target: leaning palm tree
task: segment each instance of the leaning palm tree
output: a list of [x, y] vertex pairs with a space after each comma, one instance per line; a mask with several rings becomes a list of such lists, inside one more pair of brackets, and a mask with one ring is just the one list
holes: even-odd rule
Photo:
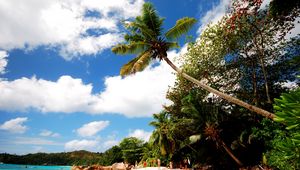
[[112, 48], [112, 52], [119, 54], [138, 54], [137, 57], [130, 61], [121, 68], [120, 74], [124, 76], [136, 73], [145, 69], [152, 59], [157, 59], [166, 61], [179, 75], [196, 84], [202, 88], [212, 93], [213, 93], [226, 100], [233, 103], [246, 108], [270, 119], [274, 119], [274, 114], [245, 102], [216, 90], [194, 78], [188, 75], [172, 63], [167, 56], [167, 51], [173, 48], [178, 48], [179, 46], [175, 40], [183, 34], [187, 33], [189, 30], [197, 21], [193, 18], [185, 17], [181, 19], [177, 20], [176, 25], [163, 34], [162, 31], [163, 18], [159, 17], [156, 11], [151, 3], [145, 3], [143, 6], [141, 15], [136, 17], [134, 21], [130, 22], [124, 22], [124, 25], [128, 32], [124, 37], [127, 43], [118, 44]]

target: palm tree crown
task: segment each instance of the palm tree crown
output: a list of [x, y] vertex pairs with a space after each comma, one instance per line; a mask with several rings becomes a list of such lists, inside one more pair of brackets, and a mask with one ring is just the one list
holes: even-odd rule
[[157, 114], [153, 114], [153, 118], [156, 120], [150, 122], [149, 124], [154, 127], [155, 127], [155, 129], [152, 134], [149, 141], [149, 144], [158, 146], [161, 153], [161, 155], [165, 156], [167, 154], [172, 154], [172, 153], [175, 149], [175, 140], [173, 137], [172, 130], [173, 132], [173, 125], [174, 125], [170, 119], [169, 115], [167, 112], [163, 111], [161, 113]]
[[179, 47], [178, 43], [174, 40], [179, 37], [183, 34], [187, 32], [197, 21], [193, 18], [185, 17], [177, 21], [174, 27], [173, 27], [163, 34], [162, 31], [162, 26], [164, 19], [158, 16], [156, 11], [151, 3], [146, 3], [143, 5], [142, 14], [136, 17], [134, 21], [130, 22], [124, 22], [124, 25], [128, 32], [124, 37], [127, 42], [123, 44], [119, 44], [112, 48], [112, 51], [117, 54], [137, 54], [137, 57], [130, 61], [121, 68], [120, 75], [125, 76], [143, 70], [149, 64], [152, 59], [157, 59], [161, 60], [167, 56], [167, 51], [172, 48]]

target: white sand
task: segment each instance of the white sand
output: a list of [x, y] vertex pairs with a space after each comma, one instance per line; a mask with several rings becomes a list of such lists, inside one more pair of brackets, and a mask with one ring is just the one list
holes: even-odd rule
[[[169, 168], [165, 167], [148, 167], [144, 168], [137, 168], [137, 170], [171, 170]], [[174, 170], [181, 170], [179, 169], [171, 169]]]

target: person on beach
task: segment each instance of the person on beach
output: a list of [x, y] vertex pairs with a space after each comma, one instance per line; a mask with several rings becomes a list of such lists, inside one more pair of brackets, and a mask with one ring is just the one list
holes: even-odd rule
[[184, 165], [184, 169], [187, 170], [188, 168], [188, 160], [186, 159], [185, 158], [183, 163]]
[[169, 168], [172, 169], [173, 169], [173, 162], [171, 160], [169, 163]]

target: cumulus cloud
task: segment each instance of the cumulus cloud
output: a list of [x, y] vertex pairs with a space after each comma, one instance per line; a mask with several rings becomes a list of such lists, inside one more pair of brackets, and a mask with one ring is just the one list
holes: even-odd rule
[[119, 144], [119, 140], [116, 139], [115, 136], [107, 136], [109, 137], [101, 138], [97, 138], [92, 140], [84, 139], [79, 140], [77, 139], [66, 142], [64, 146], [65, 150], [69, 151], [80, 150], [86, 150], [96, 152], [103, 152], [112, 147]]
[[87, 140], [83, 139], [85, 140], [73, 140], [66, 143], [64, 147], [66, 148], [64, 149], [68, 151], [81, 150], [87, 150], [91, 151], [99, 144], [98, 141], [94, 140]]
[[108, 126], [110, 122], [108, 121], [94, 121], [83, 125], [81, 128], [77, 129], [77, 132], [79, 136], [84, 137], [90, 137], [95, 135], [100, 131], [107, 127]]
[[24, 137], [16, 137], [16, 138], [13, 142], [14, 144], [23, 145], [62, 145], [59, 143], [55, 142], [51, 140], [48, 140], [40, 138]]
[[8, 132], [15, 133], [21, 133], [19, 134], [26, 133], [24, 132], [28, 129], [27, 126], [26, 126], [22, 124], [28, 120], [28, 118], [26, 117], [17, 117], [19, 118], [12, 119], [5, 122], [1, 125], [0, 124], [0, 129], [3, 130], [10, 131]]
[[56, 133], [49, 130], [42, 130], [39, 135], [45, 137], [58, 137], [61, 135], [58, 133]]
[[[0, 1], [0, 16], [1, 20], [0, 27], [0, 49], [8, 50], [16, 48], [33, 48], [42, 45], [47, 45], [59, 47], [61, 53], [65, 59], [71, 59], [80, 55], [91, 54], [96, 54], [122, 40], [118, 21], [128, 19], [138, 15], [144, 2], [143, 0], [113, 0], [105, 1], [83, 0], [29, 0], [25, 1], [13, 0], [8, 1]], [[98, 32], [92, 35], [88, 32], [92, 30]], [[94, 15], [89, 15], [89, 13], [94, 13]]]
[[[42, 79], [37, 79], [36, 77], [28, 78], [23, 77], [12, 81], [0, 80], [0, 110], [25, 112], [31, 109], [35, 109], [42, 112], [53, 112], [66, 113], [83, 112], [93, 114], [113, 113], [118, 114], [122, 114], [128, 117], [151, 117], [153, 113], [161, 111], [163, 104], [167, 104], [171, 102], [166, 99], [166, 93], [169, 87], [173, 85], [175, 81], [175, 75], [173, 74], [171, 68], [165, 63], [163, 62], [155, 66], [149, 66], [146, 70], [127, 77], [116, 76], [106, 77], [105, 80], [105, 87], [103, 91], [96, 93], [92, 93], [93, 84], [86, 84], [80, 79], [69, 76], [62, 76], [56, 81], [50, 81]], [[174, 51], [167, 54], [172, 58], [173, 58], [179, 54]]]
[[169, 86], [173, 85], [176, 76], [172, 74], [171, 69], [164, 63], [157, 67], [148, 67], [145, 71], [137, 73], [134, 75], [123, 78], [120, 76], [107, 77], [105, 80], [105, 90], [98, 95], [97, 96], [97, 100], [91, 108], [91, 113], [97, 114], [102, 112], [107, 113], [122, 113], [129, 117], [150, 117], [154, 113], [159, 112], [162, 108], [162, 104], [168, 104], [169, 102], [165, 97]]
[[39, 110], [43, 112], [62, 112], [69, 113], [74, 112], [85, 111], [93, 97], [91, 94], [92, 86], [91, 84], [84, 85], [81, 79], [75, 79], [69, 76], [62, 76], [55, 82], [45, 80], [41, 79], [37, 79], [33, 76], [31, 79], [25, 78], [17, 79], [13, 81], [0, 81], [0, 106], [1, 110], [25, 111], [32, 108]]
[[103, 149], [105, 150], [110, 148], [119, 144], [119, 141], [114, 139], [110, 139], [112, 140], [108, 140], [103, 143]]
[[218, 22], [224, 15], [231, 4], [231, 0], [220, 0], [220, 3], [216, 6], [214, 6], [211, 10], [207, 11], [205, 15], [200, 19], [201, 25], [197, 32], [200, 34], [205, 28], [208, 24], [212, 23], [213, 24]]
[[142, 129], [137, 129], [135, 130], [131, 132], [130, 132], [128, 136], [131, 137], [135, 137], [142, 140], [146, 142], [149, 141], [150, 137], [152, 133], [153, 132], [148, 132]]
[[67, 44], [60, 52], [61, 55], [65, 57], [65, 59], [70, 60], [75, 56], [87, 55], [99, 53], [103, 50], [111, 47], [117, 43], [123, 41], [123, 39], [120, 34], [113, 33], [106, 33], [108, 34], [101, 35], [97, 37], [86, 37], [78, 39]]
[[0, 75], [5, 73], [5, 69], [7, 65], [8, 61], [7, 60], [8, 55], [6, 51], [1, 51], [0, 49]]

